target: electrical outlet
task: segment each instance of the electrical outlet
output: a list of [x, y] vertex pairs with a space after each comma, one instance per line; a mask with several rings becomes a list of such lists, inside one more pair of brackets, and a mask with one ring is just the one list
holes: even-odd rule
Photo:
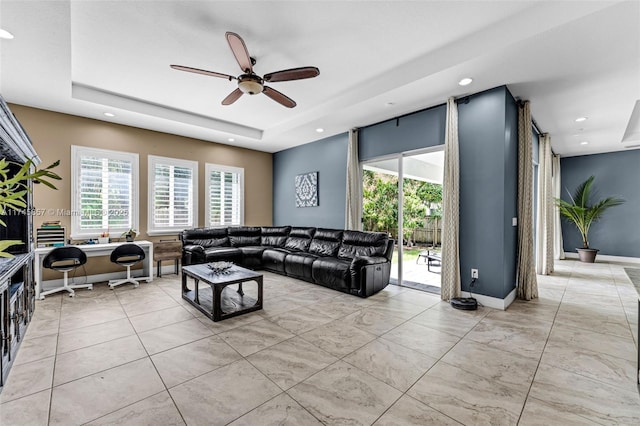
[[471, 269], [471, 275], [472, 279], [478, 279], [478, 269]]

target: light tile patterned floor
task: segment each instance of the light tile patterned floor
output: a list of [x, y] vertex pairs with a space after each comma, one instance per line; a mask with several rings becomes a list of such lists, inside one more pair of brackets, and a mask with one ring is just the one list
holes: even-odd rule
[[75, 299], [56, 294], [37, 302], [36, 312], [0, 400], [0, 423], [8, 425], [140, 424], [165, 425], [370, 424], [383, 425], [468, 424], [526, 425], [535, 424], [640, 424], [640, 398], [636, 386], [637, 298], [620, 264], [600, 263], [589, 265], [570, 260], [557, 263], [554, 276], [539, 276], [540, 298], [532, 302], [515, 302], [506, 312], [483, 308], [474, 312], [455, 311], [436, 296], [393, 286], [366, 300], [265, 272], [265, 309], [214, 324], [181, 299], [178, 277], [169, 275], [138, 287], [124, 286], [112, 291], [100, 284], [92, 291], [77, 291]]

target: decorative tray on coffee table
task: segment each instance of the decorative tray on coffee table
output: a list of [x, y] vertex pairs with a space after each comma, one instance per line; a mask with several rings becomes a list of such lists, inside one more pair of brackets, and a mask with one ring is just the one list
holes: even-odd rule
[[234, 265], [233, 262], [223, 261], [215, 261], [217, 262], [212, 262], [206, 265], [208, 266], [208, 267], [213, 273], [218, 274], [227, 274], [229, 273], [232, 266]]

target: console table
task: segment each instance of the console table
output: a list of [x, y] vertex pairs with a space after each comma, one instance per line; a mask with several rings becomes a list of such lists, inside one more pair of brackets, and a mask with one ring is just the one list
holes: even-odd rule
[[[126, 242], [114, 242], [103, 244], [84, 244], [75, 246], [84, 251], [88, 257], [109, 256], [115, 248], [123, 244], [129, 244]], [[34, 250], [34, 269], [36, 298], [40, 299], [40, 292], [42, 288], [42, 262], [44, 258], [54, 247], [47, 247], [45, 248], [38, 248]], [[148, 282], [153, 281], [153, 270], [152, 266], [153, 258], [153, 242], [142, 240], [133, 242], [145, 250], [145, 258], [143, 262], [143, 277], [137, 277], [144, 279]], [[104, 275], [91, 275], [87, 277], [87, 282], [100, 282], [109, 280]]]

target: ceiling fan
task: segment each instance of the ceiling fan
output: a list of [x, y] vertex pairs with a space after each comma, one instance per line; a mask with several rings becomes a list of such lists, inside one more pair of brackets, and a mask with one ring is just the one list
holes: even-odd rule
[[231, 105], [236, 101], [244, 94], [256, 95], [262, 92], [270, 98], [286, 107], [291, 108], [296, 107], [296, 102], [282, 93], [268, 86], [263, 85], [266, 82], [278, 82], [311, 78], [318, 76], [320, 72], [318, 68], [314, 67], [302, 67], [283, 70], [266, 74], [262, 78], [253, 72], [253, 66], [256, 62], [254, 58], [250, 57], [244, 41], [238, 34], [231, 32], [226, 32], [226, 38], [231, 50], [239, 65], [243, 73], [237, 77], [221, 73], [179, 65], [170, 65], [170, 67], [177, 70], [223, 78], [230, 80], [237, 80], [238, 87], [232, 92], [222, 101], [222, 105]]

